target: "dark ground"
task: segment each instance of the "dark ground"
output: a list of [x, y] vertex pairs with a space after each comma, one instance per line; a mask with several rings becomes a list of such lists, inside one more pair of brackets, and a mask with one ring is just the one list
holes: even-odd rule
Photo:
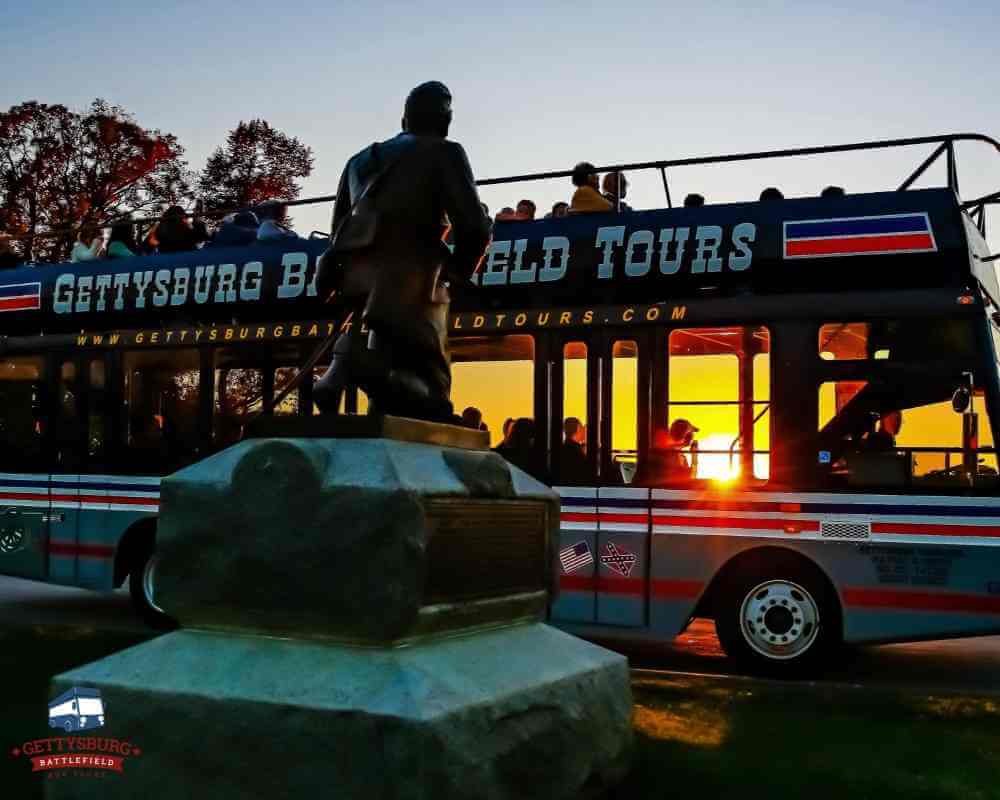
[[[726, 674], [730, 667], [719, 648], [710, 622], [699, 622], [672, 646], [631, 652], [637, 745], [634, 768], [627, 782], [612, 794], [614, 798], [672, 798], [695, 794], [701, 798], [762, 798], [951, 800], [1000, 799], [1000, 637], [861, 649], [813, 682], [785, 683], [754, 680]], [[45, 780], [31, 773], [27, 759], [9, 754], [25, 740], [49, 736], [46, 714], [51, 676], [151, 637], [132, 613], [125, 594], [103, 595], [0, 577], [0, 683], [5, 689], [0, 722], [0, 745], [4, 752], [0, 780], [0, 798], [40, 798]], [[178, 798], [196, 796], [179, 788]], [[127, 776], [111, 776], [106, 780], [127, 781]]]

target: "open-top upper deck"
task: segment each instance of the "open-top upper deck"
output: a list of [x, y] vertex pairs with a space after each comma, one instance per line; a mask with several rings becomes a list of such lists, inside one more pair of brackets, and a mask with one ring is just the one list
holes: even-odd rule
[[[985, 208], [998, 197], [989, 196], [964, 204], [957, 195], [957, 177], [952, 181], [954, 137], [945, 137], [927, 160], [896, 191], [605, 213], [572, 214], [564, 218], [496, 223], [492, 242], [471, 287], [456, 293], [455, 312], [572, 308], [624, 304], [718, 303], [719, 308], [736, 307], [751, 315], [756, 304], [770, 316], [804, 305], [781, 302], [790, 292], [811, 298], [805, 305], [843, 294], [880, 305], [916, 292], [923, 303], [954, 305], [957, 295], [980, 302], [980, 287], [991, 299], [1000, 299], [995, 267], [985, 241]], [[4, 272], [0, 278], [0, 335], [23, 336], [110, 330], [337, 318], [338, 308], [324, 304], [315, 291], [316, 261], [327, 245], [325, 238], [233, 248], [209, 247], [189, 252], [72, 264], [30, 265]], [[665, 169], [666, 165], [801, 155], [885, 146], [886, 142], [627, 165], [627, 169]], [[948, 157], [948, 187], [914, 190], [908, 187], [942, 153]], [[480, 181], [489, 184], [562, 175], [550, 173]], [[972, 137], [998, 147], [988, 137]], [[909, 145], [925, 140], [896, 140]]]

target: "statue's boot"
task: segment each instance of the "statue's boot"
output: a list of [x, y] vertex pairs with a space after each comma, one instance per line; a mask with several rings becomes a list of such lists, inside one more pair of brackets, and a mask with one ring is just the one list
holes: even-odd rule
[[323, 414], [338, 414], [343, 394], [350, 385], [357, 385], [373, 397], [383, 391], [390, 373], [390, 366], [385, 354], [372, 349], [369, 345], [370, 334], [356, 333], [352, 330], [340, 335], [334, 345], [330, 366], [324, 375], [313, 387], [313, 400]]

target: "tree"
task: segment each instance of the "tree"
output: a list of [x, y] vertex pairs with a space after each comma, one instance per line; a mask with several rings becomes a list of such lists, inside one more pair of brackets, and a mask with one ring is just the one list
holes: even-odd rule
[[228, 135], [225, 145], [216, 149], [209, 158], [199, 181], [200, 195], [207, 209], [215, 209], [251, 207], [268, 200], [295, 200], [302, 190], [297, 180], [309, 176], [313, 166], [312, 150], [297, 139], [274, 128], [265, 120], [256, 119], [249, 122], [241, 122]]
[[[143, 129], [126, 110], [97, 98], [85, 113], [76, 113], [61, 105], [50, 105], [29, 101], [0, 114], [0, 194], [4, 200], [0, 215], [0, 234], [24, 237], [24, 258], [41, 257], [66, 258], [78, 230], [84, 225], [104, 225], [125, 214], [151, 211], [165, 204], [175, 204], [191, 196], [191, 176], [183, 159], [184, 151], [173, 135]], [[56, 235], [39, 237], [46, 232]]]

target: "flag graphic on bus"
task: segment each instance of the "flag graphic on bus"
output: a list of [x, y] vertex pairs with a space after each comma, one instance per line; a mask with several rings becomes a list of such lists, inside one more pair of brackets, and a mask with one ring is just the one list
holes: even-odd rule
[[105, 709], [99, 690], [85, 687], [74, 687], [49, 702], [49, 727], [63, 730], [67, 732], [96, 729], [105, 726]]
[[5, 312], [31, 310], [39, 310], [41, 306], [41, 284], [37, 282], [32, 283], [10, 284], [0, 285], [0, 312]]
[[937, 249], [927, 212], [917, 213], [811, 220], [785, 221], [784, 226], [784, 245], [783, 258], [788, 259], [933, 252]]
[[562, 549], [559, 553], [559, 559], [565, 573], [569, 574], [592, 564], [593, 564], [593, 557], [587, 542], [581, 541], [573, 545]]

